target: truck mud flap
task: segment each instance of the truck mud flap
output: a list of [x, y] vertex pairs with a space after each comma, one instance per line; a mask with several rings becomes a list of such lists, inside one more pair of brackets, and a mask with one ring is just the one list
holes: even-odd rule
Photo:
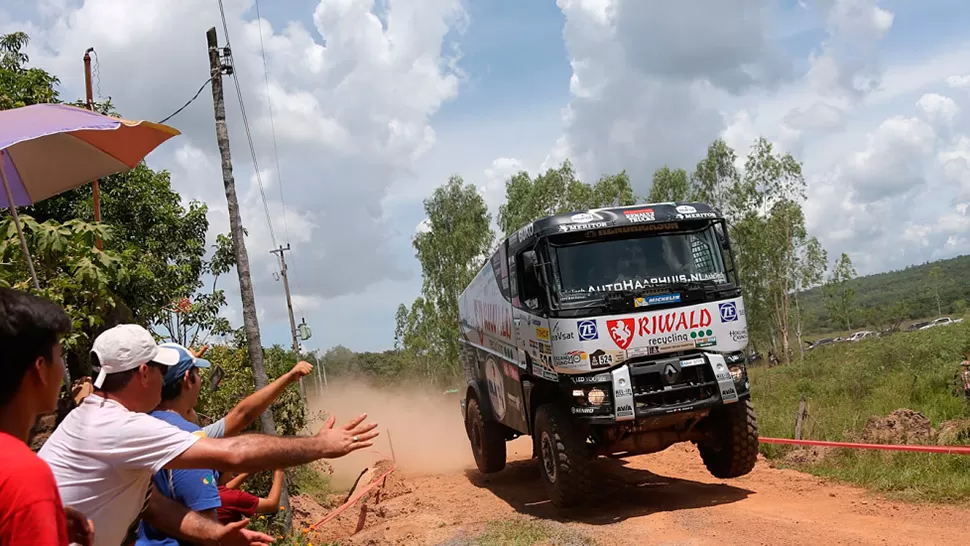
[[723, 355], [715, 353], [705, 353], [718, 383], [721, 399], [724, 404], [738, 403], [739, 399], [734, 380], [728, 368]]

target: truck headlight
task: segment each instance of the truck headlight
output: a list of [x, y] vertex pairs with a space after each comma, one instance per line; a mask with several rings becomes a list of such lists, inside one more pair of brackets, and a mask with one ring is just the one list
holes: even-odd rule
[[587, 395], [588, 402], [594, 406], [598, 406], [602, 405], [605, 401], [607, 397], [606, 393], [602, 390], [598, 388], [592, 388]]

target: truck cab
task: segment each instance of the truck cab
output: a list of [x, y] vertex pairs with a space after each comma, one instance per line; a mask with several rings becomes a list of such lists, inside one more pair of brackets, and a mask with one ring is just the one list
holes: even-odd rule
[[695, 442], [710, 472], [723, 479], [742, 475], [752, 470], [758, 450], [757, 429], [746, 370], [747, 325], [725, 221], [716, 210], [704, 203], [659, 203], [581, 211], [543, 218], [525, 226], [506, 238], [458, 299], [463, 363], [467, 385], [461, 408], [477, 465], [482, 472], [497, 472], [505, 466], [505, 442], [521, 435], [531, 435], [549, 497], [560, 507], [574, 504], [584, 499], [592, 479], [585, 469], [594, 457], [657, 452], [679, 442]]

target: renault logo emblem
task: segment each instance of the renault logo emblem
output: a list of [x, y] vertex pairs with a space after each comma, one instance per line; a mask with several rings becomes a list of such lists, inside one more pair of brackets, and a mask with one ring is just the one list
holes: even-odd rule
[[679, 368], [672, 363], [668, 363], [665, 367], [663, 372], [664, 378], [667, 384], [672, 384], [676, 379], [679, 374]]

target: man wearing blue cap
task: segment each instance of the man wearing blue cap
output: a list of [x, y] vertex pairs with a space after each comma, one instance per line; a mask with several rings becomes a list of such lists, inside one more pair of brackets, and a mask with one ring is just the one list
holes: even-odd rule
[[[199, 357], [185, 347], [175, 343], [162, 343], [160, 347], [171, 348], [179, 354], [179, 361], [174, 365], [169, 367], [163, 377], [161, 402], [151, 415], [183, 430], [208, 438], [220, 438], [236, 435], [257, 419], [279, 396], [287, 387], [312, 372], [312, 366], [306, 362], [299, 362], [290, 372], [241, 401], [227, 416], [204, 428], [199, 427], [194, 421], [192, 414], [197, 403], [203, 383], [198, 369], [211, 367], [210, 361]], [[164, 469], [153, 475], [152, 482], [156, 492], [179, 502], [190, 509], [216, 520], [216, 509], [221, 506], [220, 495], [213, 471], [208, 469]], [[138, 531], [137, 546], [178, 546], [182, 542], [162, 532], [143, 521]]]

